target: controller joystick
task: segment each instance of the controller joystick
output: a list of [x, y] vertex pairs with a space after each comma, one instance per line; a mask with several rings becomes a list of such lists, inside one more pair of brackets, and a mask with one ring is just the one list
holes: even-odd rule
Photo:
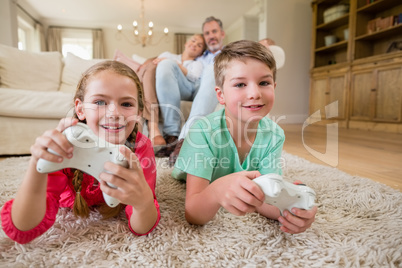
[[[78, 123], [77, 125], [66, 128], [63, 132], [69, 142], [74, 146], [73, 157], [70, 159], [66, 158], [60, 163], [51, 162], [43, 159], [39, 159], [37, 165], [37, 171], [41, 173], [48, 173], [60, 170], [66, 168], [74, 168], [82, 171], [92, 176], [99, 181], [99, 174], [104, 171], [103, 167], [105, 162], [109, 161], [124, 167], [128, 167], [128, 162], [119, 151], [120, 146], [124, 146], [125, 145], [113, 144], [101, 139], [93, 133], [91, 129], [86, 124]], [[102, 192], [105, 201], [108, 206], [115, 207], [120, 203], [120, 201]], [[109, 186], [113, 188], [117, 188], [115, 185], [108, 183]], [[57, 155], [57, 153], [49, 149], [48, 151]]]
[[303, 185], [296, 185], [289, 182], [283, 180], [281, 176], [277, 174], [272, 173], [270, 174], [263, 175], [253, 180], [257, 185], [261, 188], [265, 195], [265, 202], [271, 205], [278, 207], [282, 215], [284, 210], [291, 211], [292, 208], [299, 208], [308, 210], [313, 208], [315, 204], [315, 198], [316, 194], [310, 187]]

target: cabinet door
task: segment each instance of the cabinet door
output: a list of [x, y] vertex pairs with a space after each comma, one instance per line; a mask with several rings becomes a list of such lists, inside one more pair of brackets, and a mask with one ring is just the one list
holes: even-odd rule
[[375, 104], [375, 115], [374, 119], [377, 121], [398, 122], [401, 122], [402, 98], [402, 67], [398, 66], [396, 67], [392, 67], [381, 69], [376, 70], [375, 72], [377, 79], [376, 93]]
[[311, 100], [310, 105], [310, 114], [312, 114], [318, 110], [321, 110], [321, 119], [325, 119], [325, 107], [333, 102], [338, 101], [338, 116], [332, 119], [345, 119], [345, 97], [347, 90], [347, 82], [345, 73], [338, 75], [331, 75], [323, 77], [316, 77], [312, 78]]
[[373, 83], [373, 71], [371, 70], [360, 72], [352, 73], [351, 84], [351, 101], [350, 118], [357, 120], [370, 120], [373, 116], [373, 111], [371, 103], [371, 99], [375, 96], [375, 91]]
[[[326, 96], [329, 94], [328, 89], [328, 83], [327, 78], [314, 78], [313, 77], [312, 82], [310, 105], [310, 114], [314, 114], [316, 111], [320, 110], [325, 107], [326, 103]], [[325, 116], [326, 115], [321, 113], [321, 117]]]
[[402, 112], [402, 67], [398, 66], [392, 67], [377, 68], [359, 72], [352, 73], [351, 97], [351, 107], [350, 116], [352, 120], [376, 121], [385, 122], [401, 122]]
[[329, 94], [327, 94], [327, 105], [336, 101], [338, 101], [338, 115], [337, 119], [345, 119], [345, 101], [346, 97], [345, 97], [347, 90], [347, 82], [346, 75], [341, 75], [337, 76], [329, 77], [328, 80]]

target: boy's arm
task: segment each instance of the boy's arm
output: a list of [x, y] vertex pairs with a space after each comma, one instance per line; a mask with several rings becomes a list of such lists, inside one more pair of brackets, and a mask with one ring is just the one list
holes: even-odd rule
[[231, 213], [235, 215], [244, 215], [255, 211], [263, 202], [265, 196], [257, 184], [253, 183], [251, 180], [261, 175], [258, 171], [244, 171], [227, 175], [216, 180], [210, 184], [208, 180], [189, 174], [187, 176], [187, 182], [185, 212], [186, 219], [189, 223], [202, 225], [213, 219], [220, 207], [223, 207]]
[[186, 188], [185, 215], [186, 219], [189, 223], [202, 225], [210, 221], [215, 215], [221, 206], [213, 193], [213, 189], [209, 188], [209, 181], [203, 178], [198, 177], [187, 173]]

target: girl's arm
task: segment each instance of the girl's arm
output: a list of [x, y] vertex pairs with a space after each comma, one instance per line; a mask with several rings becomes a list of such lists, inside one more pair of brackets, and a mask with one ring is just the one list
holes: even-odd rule
[[[126, 204], [132, 207], [131, 216], [129, 215], [130, 228], [137, 234], [146, 234], [156, 225], [160, 217], [156, 200], [153, 191], [145, 178], [141, 164], [136, 155], [129, 149], [123, 146], [119, 150], [129, 162], [129, 167], [125, 168], [110, 162], [105, 163], [105, 168], [109, 173], [101, 173], [100, 177], [101, 181], [101, 190], [107, 194], [118, 199], [121, 203]], [[107, 182], [111, 183], [118, 187], [117, 189], [110, 188], [106, 183]], [[146, 164], [150, 164], [151, 159], [140, 159]]]
[[[44, 218], [46, 211], [47, 174], [37, 173], [36, 166], [39, 157], [53, 162], [61, 162], [65, 156], [71, 159], [73, 147], [61, 132], [66, 128], [77, 123], [76, 119], [68, 118], [70, 119], [62, 119], [56, 129], [47, 131], [41, 136], [37, 138], [35, 143], [31, 148], [31, 154], [32, 154], [26, 174], [13, 202], [11, 213], [12, 221], [16, 228], [22, 231], [30, 230], [37, 226], [42, 220]], [[47, 152], [49, 148], [57, 152], [60, 156]]]
[[179, 63], [178, 64], [178, 65], [185, 77], [186, 75], [187, 77], [188, 71], [188, 69], [186, 67], [185, 68], [183, 64]]
[[[157, 65], [160, 62], [166, 59], [171, 59], [173, 60], [171, 55], [173, 54], [166, 52], [164, 53], [163, 53], [153, 60], [153, 63]], [[178, 65], [180, 69], [184, 75], [185, 76], [187, 76], [188, 72], [188, 69], [181, 63], [179, 63], [176, 59], [173, 61], [177, 62]]]
[[213, 219], [220, 207], [223, 207], [231, 213], [238, 216], [253, 212], [262, 204], [265, 196], [257, 184], [250, 181], [261, 174], [257, 171], [245, 171], [228, 175], [220, 178], [211, 183], [207, 180], [187, 173], [186, 197], [185, 212], [186, 219], [189, 223], [202, 225]]

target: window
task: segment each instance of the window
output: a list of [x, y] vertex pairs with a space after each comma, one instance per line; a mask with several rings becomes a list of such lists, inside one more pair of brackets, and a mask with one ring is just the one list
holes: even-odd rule
[[21, 50], [25, 50], [32, 51], [35, 45], [34, 42], [34, 37], [35, 31], [33, 26], [27, 21], [23, 18], [19, 16], [18, 17], [18, 48]]
[[65, 58], [69, 52], [81, 58], [86, 59], [93, 59], [93, 50], [92, 31], [83, 29], [63, 29], [62, 34], [62, 53]]

